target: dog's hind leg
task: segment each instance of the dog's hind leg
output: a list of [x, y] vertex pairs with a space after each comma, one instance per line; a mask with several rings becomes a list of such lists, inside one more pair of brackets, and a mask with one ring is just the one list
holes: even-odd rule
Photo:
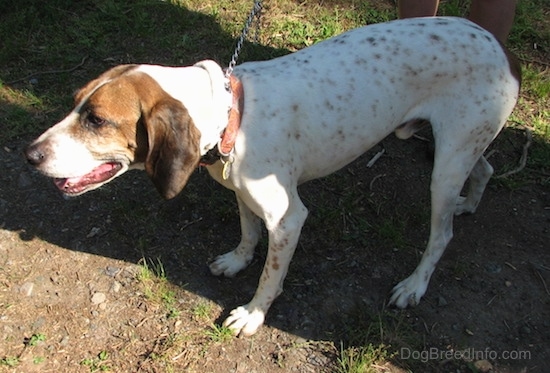
[[466, 197], [459, 197], [456, 207], [455, 215], [459, 215], [465, 213], [474, 213], [480, 201], [485, 188], [493, 173], [493, 167], [488, 162], [484, 156], [481, 156], [475, 165], [469, 177], [470, 181], [469, 190]]
[[462, 154], [455, 154], [439, 152], [436, 144], [436, 155], [431, 184], [431, 198], [432, 204], [430, 237], [425, 251], [419, 264], [412, 274], [393, 288], [389, 303], [401, 308], [416, 305], [425, 293], [431, 276], [437, 264], [453, 235], [452, 226], [458, 198], [465, 181], [478, 156]]
[[209, 266], [211, 273], [215, 275], [224, 275], [227, 277], [232, 277], [240, 271], [248, 266], [253, 257], [255, 248], [259, 240], [261, 232], [261, 221], [259, 217], [255, 215], [237, 195], [241, 227], [241, 241], [237, 248], [225, 254], [218, 256]]

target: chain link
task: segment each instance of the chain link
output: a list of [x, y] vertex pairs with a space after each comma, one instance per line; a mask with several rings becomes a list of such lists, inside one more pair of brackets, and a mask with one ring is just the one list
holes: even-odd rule
[[260, 19], [262, 7], [261, 0], [255, 0], [253, 8], [250, 13], [246, 21], [242, 32], [239, 38], [234, 52], [232, 56], [231, 60], [225, 73], [225, 77], [229, 78], [232, 73], [235, 66], [244, 42], [253, 23], [256, 22], [255, 36], [254, 41], [258, 43], [259, 33]]

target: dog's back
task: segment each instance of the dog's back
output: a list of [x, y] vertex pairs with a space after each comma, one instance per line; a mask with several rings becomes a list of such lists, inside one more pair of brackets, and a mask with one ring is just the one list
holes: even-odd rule
[[[518, 91], [518, 66], [510, 62], [504, 49], [492, 35], [473, 23], [461, 18], [435, 18], [431, 17], [396, 21], [368, 26], [353, 30], [295, 53], [269, 61], [246, 63], [237, 67], [234, 72], [242, 80], [246, 92], [245, 113], [242, 124], [248, 133], [258, 132], [257, 137], [278, 138], [301, 142], [295, 154], [284, 153], [285, 161], [296, 156], [304, 161], [303, 181], [330, 173], [353, 160], [402, 124], [419, 118], [428, 120], [436, 127], [450, 126], [452, 131], [468, 133], [480, 125], [494, 137], [500, 130], [515, 104]], [[256, 126], [257, 121], [273, 120], [274, 126]], [[410, 132], [408, 128], [402, 127], [401, 132]], [[261, 144], [262, 152], [266, 151], [265, 144]]]

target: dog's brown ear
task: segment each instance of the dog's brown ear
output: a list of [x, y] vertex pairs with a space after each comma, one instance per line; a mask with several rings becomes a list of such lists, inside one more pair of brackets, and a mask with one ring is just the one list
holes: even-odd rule
[[198, 165], [200, 158], [199, 144], [200, 132], [195, 126], [188, 112], [180, 102], [170, 99], [166, 99], [156, 104], [144, 121], [148, 139], [148, 152], [145, 162], [145, 169], [159, 192], [164, 198], [169, 199], [173, 198], [183, 189], [192, 173]]

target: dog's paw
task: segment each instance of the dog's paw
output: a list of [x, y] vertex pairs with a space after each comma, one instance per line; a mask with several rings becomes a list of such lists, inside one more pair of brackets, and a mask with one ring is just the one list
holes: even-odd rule
[[244, 305], [232, 310], [228, 318], [224, 321], [223, 326], [227, 327], [237, 336], [250, 336], [256, 333], [259, 328], [263, 325], [265, 317], [265, 313], [258, 308], [249, 309], [249, 305]]
[[235, 250], [219, 256], [209, 265], [210, 270], [212, 274], [218, 276], [222, 274], [227, 277], [231, 277], [235, 276], [238, 272], [247, 267], [250, 262], [252, 258], [250, 259], [237, 254]]
[[391, 297], [389, 303], [401, 308], [405, 308], [409, 306], [415, 306], [419, 303], [421, 298], [425, 293], [428, 285], [427, 281], [421, 280], [419, 276], [415, 273], [399, 283], [393, 288]]

